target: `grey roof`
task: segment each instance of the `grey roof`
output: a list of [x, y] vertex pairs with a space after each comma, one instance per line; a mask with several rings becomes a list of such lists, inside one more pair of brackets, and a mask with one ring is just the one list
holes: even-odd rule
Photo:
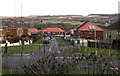
[[105, 28], [105, 29], [116, 30], [120, 30], [120, 21], [118, 21], [106, 27]]
[[9, 21], [4, 24], [4, 26], [8, 26], [10, 28], [29, 28], [31, 27], [26, 24], [27, 23], [21, 22], [17, 22], [13, 20], [14, 21]]

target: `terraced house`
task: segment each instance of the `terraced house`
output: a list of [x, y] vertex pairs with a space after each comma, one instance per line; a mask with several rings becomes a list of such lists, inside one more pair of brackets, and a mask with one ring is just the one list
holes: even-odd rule
[[7, 23], [3, 24], [0, 28], [1, 35], [0, 40], [0, 41], [5, 43], [6, 40], [11, 38], [19, 40], [19, 38], [23, 35], [29, 35], [30, 31], [29, 32], [29, 27], [25, 25], [27, 24], [21, 23], [23, 24], [19, 23], [18, 23], [14, 21], [8, 21]]

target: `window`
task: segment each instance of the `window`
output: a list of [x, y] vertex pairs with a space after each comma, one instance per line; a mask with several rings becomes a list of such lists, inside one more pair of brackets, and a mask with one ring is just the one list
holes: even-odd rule
[[89, 31], [89, 34], [94, 34], [94, 31]]
[[112, 34], [110, 33], [106, 33], [106, 38], [112, 38]]
[[0, 28], [0, 32], [1, 31], [4, 29]]
[[96, 27], [94, 26], [88, 26], [89, 29], [96, 29]]
[[52, 32], [47, 32], [50, 33]]
[[51, 33], [56, 34], [58, 32], [53, 32]]
[[3, 37], [0, 37], [0, 41], [4, 39]]
[[8, 26], [7, 31], [8, 32], [10, 32], [10, 28]]
[[120, 30], [119, 31], [118, 29], [117, 34], [120, 34]]

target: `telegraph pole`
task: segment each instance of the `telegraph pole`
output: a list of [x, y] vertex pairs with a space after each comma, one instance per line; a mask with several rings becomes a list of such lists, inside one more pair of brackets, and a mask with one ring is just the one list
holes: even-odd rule
[[[97, 48], [97, 44], [96, 40], [97, 42], [96, 35], [96, 26], [94, 30], [94, 34], [95, 44], [95, 50]], [[97, 55], [97, 51], [95, 51], [95, 55]]]

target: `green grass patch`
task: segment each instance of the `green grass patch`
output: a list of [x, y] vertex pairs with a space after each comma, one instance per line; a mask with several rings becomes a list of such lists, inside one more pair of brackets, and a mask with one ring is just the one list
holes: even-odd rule
[[[8, 48], [8, 53], [10, 54], [17, 53], [17, 51], [21, 50], [21, 47], [19, 46], [11, 46], [9, 47]], [[2, 50], [4, 51], [5, 49], [3, 46]]]
[[[108, 58], [118, 58], [117, 53], [118, 55], [118, 51], [117, 50], [107, 49], [101, 49], [88, 47], [78, 47], [78, 51], [79, 49], [82, 53], [83, 52], [87, 54], [90, 54], [96, 51], [97, 51], [98, 54], [97, 57]], [[110, 56], [108, 55], [107, 56], [105, 55], [104, 54], [110, 54]], [[102, 54], [104, 55], [100, 56], [100, 54]]]
[[[26, 73], [24, 71], [14, 70], [2, 70], [2, 75], [4, 76], [5, 75], [16, 74], [17, 75], [22, 74], [22, 75]], [[80, 75], [80, 76], [84, 74], [86, 74], [87, 76], [88, 72], [87, 71], [83, 71], [79, 72], [75, 71], [77, 72], [73, 71], [75, 72], [67, 72], [69, 73], [64, 72], [61, 74], [66, 75], [71, 75], [69, 76], [74, 75]], [[115, 76], [113, 72], [94, 72], [95, 76], [96, 74], [100, 74], [103, 75], [101, 74], [108, 75], [106, 74], [111, 75]], [[50, 74], [44, 73], [43, 73], [39, 71], [38, 75], [39, 73], [40, 75], [43, 74], [48, 76]], [[59, 72], [57, 73], [50, 73], [57, 76], [61, 76]], [[93, 75], [93, 72], [89, 72], [89, 75]]]
[[62, 43], [62, 41], [63, 43], [62, 38], [58, 38], [56, 39], [58, 43]]
[[2, 70], [2, 75], [7, 74], [24, 74], [24, 72], [23, 71], [15, 70]]
[[67, 46], [67, 44], [65, 43], [59, 43], [59, 46]]
[[59, 46], [67, 46], [66, 42], [65, 44], [62, 38], [57, 38], [57, 42], [59, 43]]
[[117, 54], [119, 52], [117, 50], [105, 49], [101, 49], [88, 47], [78, 47], [78, 51], [79, 50], [83, 52], [88, 54], [92, 53], [96, 51], [100, 54], [104, 54], [108, 53], [113, 54]]
[[63, 52], [68, 53], [72, 53], [74, 51], [70, 48], [68, 48], [63, 50], [65, 51]]
[[35, 45], [31, 47], [30, 48], [23, 52], [23, 54], [30, 54], [34, 52], [38, 51], [40, 46], [39, 45]]

